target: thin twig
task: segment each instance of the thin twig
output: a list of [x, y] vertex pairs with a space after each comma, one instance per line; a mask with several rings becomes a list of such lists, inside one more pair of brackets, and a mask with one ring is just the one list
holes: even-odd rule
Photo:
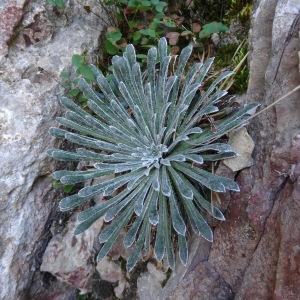
[[[261, 114], [277, 104], [281, 101], [288, 97], [297, 91], [300, 90], [300, 85], [298, 85], [292, 90], [286, 94], [275, 101], [271, 104], [254, 114], [249, 117], [245, 120], [245, 123]], [[220, 135], [218, 135], [214, 138], [210, 140], [210, 143], [217, 140], [222, 136], [223, 136], [231, 131], [240, 127], [241, 127], [241, 124], [238, 124], [224, 132]]]
[[256, 117], [266, 111], [272, 107], [277, 104], [284, 99], [288, 97], [297, 91], [300, 90], [300, 85], [297, 86], [292, 90], [286, 94], [275, 101], [271, 104], [254, 114], [247, 119], [247, 121], [253, 119], [255, 117]]

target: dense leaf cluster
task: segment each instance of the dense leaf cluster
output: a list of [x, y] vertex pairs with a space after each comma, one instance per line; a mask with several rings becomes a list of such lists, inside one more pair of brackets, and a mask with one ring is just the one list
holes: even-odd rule
[[222, 212], [207, 199], [205, 191], [225, 192], [226, 190], [239, 191], [239, 187], [233, 180], [213, 174], [202, 167], [212, 162], [235, 156], [234, 150], [227, 144], [215, 141], [230, 130], [245, 122], [250, 113], [256, 108], [256, 104], [250, 104], [224, 117], [216, 122], [213, 129], [209, 126], [199, 126], [202, 120], [219, 111], [219, 104], [226, 92], [217, 88], [222, 81], [232, 75], [232, 72], [225, 72], [215, 79], [205, 91], [199, 92], [214, 60], [210, 58], [203, 63], [196, 63], [186, 70], [187, 63], [192, 51], [192, 46], [185, 47], [177, 59], [169, 55], [166, 39], [161, 38], [157, 48], [153, 47], [148, 51], [146, 72], [142, 72], [132, 45], [127, 46], [123, 56], [114, 56], [112, 60], [113, 80], [109, 81], [96, 67], [92, 68], [102, 93], [95, 92], [83, 78], [78, 84], [88, 99], [89, 113], [64, 96], [60, 101], [67, 109], [65, 116], [58, 118], [58, 122], [66, 128], [52, 128], [50, 133], [82, 147], [73, 152], [56, 149], [50, 150], [49, 154], [54, 158], [60, 160], [86, 162], [86, 170], [82, 171], [59, 170], [54, 173], [54, 178], [64, 184], [73, 184], [111, 174], [105, 181], [82, 188], [78, 193], [62, 199], [59, 206], [62, 211], [67, 211], [79, 206], [96, 196], [105, 196], [105, 200], [81, 212], [78, 217], [80, 223], [76, 229], [76, 234], [83, 232], [102, 216], [108, 224], [101, 232], [99, 238], [102, 247], [98, 255], [98, 260], [106, 256], [123, 228], [128, 228], [124, 241], [125, 246], [134, 248], [127, 262], [127, 270], [132, 270], [142, 253], [146, 253], [153, 244], [156, 259], [166, 261], [172, 269], [175, 265], [175, 249], [178, 249], [180, 259], [184, 265], [188, 259], [187, 233], [189, 228], [211, 242], [214, 236], [204, 217], [207, 213], [219, 220], [225, 220]]

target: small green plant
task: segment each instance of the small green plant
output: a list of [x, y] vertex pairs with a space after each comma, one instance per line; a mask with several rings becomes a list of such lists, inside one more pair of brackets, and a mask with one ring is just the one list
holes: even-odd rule
[[[113, 80], [111, 84], [97, 68], [92, 68], [103, 95], [95, 92], [83, 77], [79, 82], [79, 86], [88, 99], [87, 103], [92, 115], [66, 97], [61, 98], [61, 102], [68, 110], [64, 116], [56, 119], [64, 128], [50, 128], [50, 134], [80, 146], [75, 152], [53, 149], [49, 151], [49, 155], [58, 160], [86, 162], [86, 170], [82, 171], [61, 170], [54, 172], [53, 177], [64, 184], [74, 184], [106, 175], [114, 176], [99, 183], [80, 189], [78, 193], [67, 197], [61, 200], [59, 206], [62, 211], [71, 210], [100, 195], [106, 197], [104, 201], [81, 212], [78, 217], [79, 224], [76, 228], [75, 234], [80, 234], [88, 228], [99, 218], [103, 216], [107, 225], [100, 233], [99, 240], [102, 246], [97, 258], [99, 261], [108, 254], [122, 229], [127, 229], [123, 245], [134, 248], [127, 262], [127, 270], [131, 271], [143, 253], [147, 253], [152, 243], [156, 260], [164, 260], [173, 270], [175, 266], [175, 249], [178, 249], [181, 262], [186, 265], [188, 258], [187, 232], [191, 229], [196, 233], [209, 241], [213, 241], [213, 233], [205, 218], [206, 213], [219, 220], [224, 220], [223, 212], [210, 201], [208, 190], [222, 193], [228, 190], [239, 192], [238, 183], [228, 178], [215, 175], [210, 168], [210, 163], [236, 156], [235, 150], [219, 139], [232, 129], [242, 125], [256, 108], [257, 104], [249, 104], [238, 110], [232, 110], [222, 104], [222, 97], [227, 93], [218, 88], [220, 83], [231, 76], [232, 72], [226, 71], [216, 78], [206, 90], [199, 90], [203, 85], [204, 80], [212, 65], [214, 59], [209, 59], [202, 63], [196, 63], [186, 70], [187, 63], [192, 51], [191, 44], [183, 49], [177, 60], [173, 60], [169, 54], [166, 39], [161, 38], [157, 47], [150, 48], [147, 55], [147, 69], [142, 72], [132, 45], [127, 46], [123, 56], [114, 56], [112, 60]], [[219, 120], [216, 116], [213, 125], [209, 122], [218, 111]]]
[[[132, 43], [139, 48], [140, 52], [143, 49], [149, 49], [152, 45], [157, 43], [157, 41], [165, 32], [167, 27], [168, 28], [176, 27], [174, 23], [170, 18], [166, 16], [165, 11], [167, 7], [167, 2], [156, 0], [125, 0], [119, 1], [115, 0], [105, 1], [108, 10], [111, 6], [115, 12], [116, 10], [116, 26], [108, 27], [105, 35], [104, 48], [107, 54], [112, 55], [121, 54], [128, 43]], [[144, 54], [140, 53], [140, 58], [144, 59]]]
[[61, 83], [64, 88], [66, 95], [76, 100], [76, 102], [81, 104], [82, 108], [86, 106], [87, 99], [78, 87], [78, 81], [80, 76], [90, 83], [94, 81], [95, 77], [93, 71], [91, 67], [87, 62], [86, 55], [82, 54], [73, 54], [71, 61], [72, 65], [76, 73], [75, 76], [71, 74], [71, 72], [65, 69], [61, 72], [60, 77]]
[[83, 75], [81, 76], [89, 82], [96, 80], [95, 79], [95, 77], [93, 71], [91, 67], [86, 61], [86, 59], [84, 55], [74, 54], [71, 61], [73, 66], [75, 69], [78, 75]]
[[55, 7], [57, 7], [59, 9], [64, 9], [65, 7], [65, 0], [47, 0], [47, 2]]
[[68, 194], [74, 192], [75, 185], [73, 184], [69, 184], [65, 185], [60, 182], [60, 181], [55, 180], [54, 179], [52, 184], [55, 189], [62, 189], [64, 193]]
[[205, 24], [199, 34], [199, 38], [201, 39], [210, 37], [213, 33], [216, 33], [227, 32], [229, 29], [226, 25], [220, 22], [210, 22], [212, 23]]

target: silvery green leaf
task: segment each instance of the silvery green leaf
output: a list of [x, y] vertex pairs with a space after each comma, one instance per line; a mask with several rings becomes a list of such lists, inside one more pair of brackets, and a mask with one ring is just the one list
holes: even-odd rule
[[109, 171], [75, 171], [71, 173], [63, 176], [60, 179], [61, 183], [66, 184], [73, 184], [85, 181], [89, 179], [97, 178], [105, 175], [109, 175], [113, 173]]
[[81, 146], [85, 146], [91, 148], [99, 150], [116, 151], [118, 152], [120, 149], [120, 147], [119, 147], [114, 144], [97, 140], [97, 139], [85, 137], [78, 134], [72, 133], [69, 133], [65, 134], [65, 139], [73, 143], [77, 144]]
[[153, 177], [152, 186], [155, 191], [159, 191], [160, 189], [160, 182], [159, 173], [159, 169], [154, 169], [153, 173]]
[[158, 224], [159, 220], [158, 209], [157, 210], [158, 204], [158, 193], [154, 192], [152, 196], [152, 198], [150, 202], [149, 209], [149, 220], [152, 225], [156, 226]]
[[126, 197], [125, 197], [115, 205], [109, 209], [105, 215], [104, 221], [109, 222], [121, 211], [131, 202], [134, 202], [136, 198], [136, 197], [143, 187], [144, 185], [144, 180], [139, 187], [132, 191], [125, 190], [126, 192]]
[[183, 165], [183, 163], [181, 164], [174, 164], [174, 167], [178, 170], [182, 172], [193, 179], [197, 181], [201, 184], [214, 191], [219, 192], [225, 192], [226, 190], [224, 184], [216, 178], [213, 179], [215, 180], [210, 180], [207, 178], [195, 172], [197, 168], [196, 167], [192, 167], [188, 164]]
[[167, 203], [166, 199], [165, 198], [162, 204], [163, 204], [163, 222], [165, 239], [166, 255], [167, 260], [169, 265], [172, 270], [174, 270], [175, 266], [175, 257], [174, 250], [171, 237], [171, 224], [170, 219], [168, 214]]
[[[90, 109], [95, 112], [98, 116], [102, 116], [109, 124], [108, 120], [114, 118], [114, 120], [113, 124], [115, 128], [119, 128], [121, 131], [125, 131], [128, 135], [135, 135], [135, 133], [133, 129], [129, 126], [127, 122], [128, 118], [126, 114], [121, 111], [118, 112], [109, 110], [107, 105], [105, 106], [101, 106], [99, 105], [95, 102], [91, 100], [90, 99], [87, 103]], [[107, 134], [109, 134], [111, 130], [110, 131], [110, 126], [104, 126], [103, 124], [99, 124], [98, 128], [99, 127], [105, 127], [106, 129]], [[114, 105], [115, 101], [113, 99], [110, 104]], [[116, 113], [118, 117], [116, 120]]]
[[214, 161], [223, 160], [228, 158], [232, 158], [237, 156], [238, 155], [234, 152], [224, 152], [226, 153], [212, 154], [208, 154], [202, 155], [204, 161], [206, 162], [210, 162]]
[[62, 199], [59, 203], [59, 207], [61, 211], [67, 211], [72, 210], [72, 209], [81, 205], [92, 198], [93, 197], [86, 196], [88, 197], [80, 197], [79, 195], [75, 194], [73, 195], [72, 195]]
[[217, 152], [218, 153], [224, 153], [231, 152], [229, 153], [235, 152], [232, 147], [228, 144], [222, 143], [212, 143], [214, 144], [209, 144], [195, 148], [189, 151], [189, 153], [194, 153], [207, 151], [212, 150]]
[[115, 222], [111, 224], [102, 231], [101, 234], [103, 233], [103, 236], [100, 235], [99, 238], [100, 241], [105, 240], [107, 240], [106, 241], [100, 250], [97, 256], [97, 261], [98, 261], [104, 258], [108, 253], [112, 247], [118, 236], [123, 227], [128, 223], [130, 215], [132, 214], [132, 207], [129, 206], [127, 210], [126, 210], [121, 214], [119, 219], [114, 221]]
[[74, 173], [74, 171], [64, 170], [60, 170], [58, 171], [54, 171], [56, 172], [52, 173], [52, 177], [56, 180], [60, 180], [63, 176], [68, 175]]
[[[63, 125], [71, 129], [73, 129], [83, 134], [100, 139], [113, 141], [107, 137], [104, 132], [101, 134], [100, 135], [98, 130], [98, 132], [96, 132], [92, 129], [89, 128], [85, 126], [79, 125], [77, 123], [62, 117], [58, 117], [56, 120], [62, 125]], [[64, 135], [60, 137], [64, 138]], [[51, 131], [51, 128], [50, 129]]]
[[126, 235], [123, 241], [125, 247], [127, 248], [131, 246], [134, 242], [139, 229], [142, 223], [145, 219], [145, 216], [148, 210], [149, 205], [153, 195], [154, 191], [151, 189], [147, 196], [147, 199], [144, 201], [146, 202], [143, 208], [143, 210], [141, 214], [139, 215], [131, 226]]
[[70, 110], [84, 117], [87, 113], [81, 108], [70, 99], [66, 97], [61, 97], [60, 99], [60, 103], [65, 107]]
[[136, 62], [136, 55], [134, 46], [132, 44], [128, 44], [125, 49], [125, 52], [124, 50], [123, 56], [126, 56], [130, 64], [130, 65], [134, 65]]
[[162, 62], [164, 58], [168, 55], [168, 47], [167, 43], [166, 38], [162, 37], [164, 38], [160, 38], [158, 44], [158, 59], [161, 63]]
[[147, 78], [151, 88], [150, 93], [151, 91], [151, 101], [149, 107], [153, 109], [155, 108], [155, 102], [156, 88], [155, 90], [156, 84], [156, 80], [155, 76], [156, 70], [155, 68], [157, 60], [157, 49], [154, 47], [153, 47], [149, 49], [147, 56]]
[[[213, 63], [214, 59], [215, 58], [208, 58], [201, 67], [199, 71], [199, 74], [197, 78], [197, 82], [200, 86], [209, 71]], [[203, 102], [204, 99], [203, 96], [200, 96], [199, 100], [198, 100], [196, 105], [193, 107], [191, 111], [188, 115], [186, 119], [186, 121], [189, 121], [190, 119], [196, 112]]]
[[148, 107], [144, 100], [145, 98], [145, 94], [143, 84], [142, 75], [139, 63], [135, 63], [132, 70], [133, 72], [133, 78], [134, 78], [133, 82], [136, 93], [138, 98], [136, 102], [140, 105], [142, 111], [146, 114], [148, 114]]
[[170, 171], [171, 176], [174, 181], [175, 184], [178, 190], [183, 197], [187, 199], [193, 199], [193, 194], [192, 190], [185, 186], [184, 183], [178, 173], [171, 167], [167, 170]]
[[129, 161], [131, 162], [117, 163], [113, 164], [107, 163], [96, 163], [94, 166], [96, 169], [104, 171], [112, 171], [115, 173], [121, 173], [126, 171], [135, 170], [142, 168], [144, 168], [144, 167], [141, 161]]
[[58, 138], [64, 138], [66, 133], [67, 133], [67, 131], [59, 128], [52, 127], [49, 129], [49, 133], [53, 136], [54, 136]]
[[100, 103], [103, 103], [103, 99], [101, 99], [86, 81], [84, 78], [80, 78], [78, 82], [78, 86], [84, 94], [88, 99], [91, 99]]
[[96, 221], [104, 215], [105, 211], [98, 211], [98, 212], [93, 215], [93, 216], [86, 220], [76, 226], [74, 233], [74, 235], [77, 235], [82, 233], [92, 226]]
[[192, 168], [189, 164], [185, 163], [177, 164], [175, 166], [175, 168], [197, 181], [208, 188], [214, 191], [219, 192], [224, 192], [227, 190], [226, 189], [239, 192], [239, 187], [237, 183], [235, 181], [225, 177], [215, 175], [202, 169], [200, 169], [196, 167]]
[[139, 194], [136, 198], [136, 200], [134, 204], [134, 210], [137, 216], [140, 216], [143, 210], [144, 206], [144, 202], [146, 197], [149, 190], [151, 185], [151, 181], [149, 180], [144, 186], [143, 188]]
[[[149, 253], [150, 249], [152, 235], [151, 235], [152, 233], [151, 228], [151, 224], [148, 222], [147, 221], [146, 230], [144, 245], [144, 249], [143, 250], [146, 255]], [[147, 219], [147, 216], [146, 217]], [[150, 219], [149, 220], [150, 222]]]
[[199, 127], [194, 127], [189, 129], [185, 132], [184, 133], [185, 135], [194, 134], [199, 134], [203, 132], [203, 130]]
[[161, 190], [163, 195], [169, 197], [170, 197], [171, 193], [171, 187], [170, 183], [169, 176], [167, 173], [167, 169], [166, 166], [162, 166], [161, 179]]
[[77, 153], [61, 150], [53, 149], [47, 151], [48, 155], [58, 160], [67, 161], [79, 161], [83, 160], [103, 161], [103, 159], [99, 159], [95, 156], [92, 156], [90, 157], [86, 155], [82, 155]]
[[136, 160], [127, 154], [115, 153], [111, 154], [111, 155], [94, 152], [89, 150], [85, 150], [84, 148], [78, 148], [77, 150], [76, 148], [76, 153], [85, 157], [92, 161], [111, 162], [118, 162], [131, 161]]
[[192, 201], [184, 201], [184, 204], [191, 222], [192, 228], [196, 234], [200, 235], [207, 240], [211, 242], [212, 242], [213, 238], [213, 234], [211, 229], [201, 214], [197, 209], [193, 203]]
[[180, 154], [176, 155], [172, 155], [168, 157], [168, 159], [170, 162], [173, 161], [182, 162], [186, 161], [186, 157], [184, 155]]
[[157, 89], [157, 97], [159, 102], [167, 102], [165, 96], [165, 91], [167, 80], [168, 70], [171, 59], [171, 56], [165, 56], [162, 60], [158, 78]]
[[191, 44], [184, 48], [183, 48], [179, 56], [178, 63], [176, 71], [176, 75], [179, 76], [182, 74], [188, 60], [192, 52], [193, 48], [193, 47]]
[[188, 142], [193, 145], [198, 145], [206, 143], [208, 143], [213, 140], [215, 140], [237, 126], [241, 126], [247, 119], [251, 114], [259, 105], [255, 103], [250, 103], [252, 104], [245, 105], [245, 107], [239, 110], [231, 116], [227, 118], [224, 119], [216, 124], [216, 126], [217, 130], [215, 132], [211, 131], [206, 131], [199, 135], [199, 137], [196, 137]]
[[194, 154], [186, 154], [185, 156], [187, 159], [199, 164], [203, 164], [203, 162], [204, 160], [202, 155]]
[[95, 65], [91, 64], [90, 66], [93, 73], [96, 79], [99, 75], [103, 75], [103, 72], [102, 74], [101, 70], [98, 69]]
[[219, 75], [212, 83], [209, 87], [205, 94], [204, 94], [203, 98], [206, 99], [212, 92], [220, 82], [233, 75], [235, 73], [231, 71], [225, 71]]
[[158, 261], [162, 261], [165, 251], [165, 245], [164, 226], [164, 222], [166, 221], [164, 215], [164, 209], [163, 207], [165, 199], [162, 194], [159, 194], [159, 222], [157, 226], [156, 237], [155, 241], [154, 252], [155, 256]]
[[137, 262], [141, 253], [144, 243], [146, 235], [147, 224], [148, 222], [147, 218], [146, 218], [143, 223], [141, 230], [141, 231], [137, 240], [134, 250], [129, 257], [127, 261], [126, 268], [129, 273], [132, 269], [133, 269]]
[[170, 207], [170, 211], [172, 220], [173, 227], [176, 232], [180, 235], [185, 235], [186, 231], [186, 226], [184, 221], [180, 213], [180, 211], [173, 192], [169, 198]]
[[[100, 194], [105, 195], [103, 194], [108, 195], [118, 188], [124, 185], [141, 173], [142, 172], [134, 171], [136, 172], [132, 172], [122, 175], [121, 175], [112, 179], [108, 179], [107, 181], [102, 182], [99, 184], [86, 187], [82, 188], [78, 193], [81, 197], [84, 197], [98, 195]], [[107, 189], [109, 189], [109, 193], [108, 194]]]
[[215, 218], [222, 221], [226, 219], [225, 218], [223, 214], [218, 208], [213, 205], [203, 197], [199, 191], [195, 188], [193, 184], [184, 177], [185, 176], [180, 175], [185, 184], [186, 185], [193, 191], [194, 195], [195, 202], [198, 207], [202, 209], [204, 209], [211, 215]]
[[106, 227], [101, 231], [99, 237], [99, 241], [100, 243], [104, 243], [108, 241], [113, 235], [114, 237], [116, 232], [120, 232], [124, 225], [128, 223], [129, 222], [129, 218], [132, 214], [133, 213], [133, 209], [132, 206], [128, 206], [125, 210]]
[[116, 205], [117, 204], [126, 197], [127, 197], [130, 192], [131, 191], [124, 190], [115, 196], [110, 199], [91, 207], [78, 214], [78, 220], [79, 222], [83, 222], [94, 216], [95, 213], [96, 215], [99, 211], [104, 212], [111, 207]]
[[72, 111], [67, 111], [65, 115], [65, 118], [70, 120], [71, 121], [76, 122], [80, 125], [86, 126], [90, 128], [97, 133], [98, 133], [102, 134], [106, 129], [108, 127], [106, 127], [103, 122], [102, 124], [94, 118], [87, 114], [83, 116], [76, 113]]
[[185, 267], [188, 261], [188, 247], [187, 242], [185, 236], [181, 235], [178, 235], [178, 241], [179, 257], [182, 263]]
[[170, 94], [174, 85], [178, 78], [175, 74], [174, 76], [172, 76], [168, 77], [166, 84], [164, 98], [165, 102], [168, 102], [169, 100]]
[[183, 89], [183, 93], [184, 92], [188, 89], [186, 88], [191, 85], [199, 75], [200, 70], [203, 65], [203, 63], [197, 63], [193, 64], [189, 71], [188, 71], [186, 75], [185, 82]]
[[75, 235], [83, 232], [89, 228], [92, 224], [105, 214], [108, 209], [112, 206], [116, 205], [123, 198], [129, 193], [125, 190], [116, 196], [111, 199], [97, 205], [88, 209], [87, 209], [78, 215], [78, 221], [80, 222], [77, 226], [74, 232]]

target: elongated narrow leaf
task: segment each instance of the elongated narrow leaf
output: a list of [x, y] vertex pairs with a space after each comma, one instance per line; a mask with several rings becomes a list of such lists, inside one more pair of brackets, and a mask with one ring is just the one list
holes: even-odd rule
[[157, 228], [155, 243], [154, 249], [154, 253], [157, 260], [161, 261], [163, 258], [165, 251], [165, 243], [164, 226], [165, 219], [164, 212], [164, 204], [165, 198], [160, 193], [159, 198], [159, 222]]
[[185, 267], [188, 261], [188, 247], [187, 242], [185, 236], [182, 235], [178, 235], [178, 242], [179, 256], [182, 263]]
[[133, 253], [129, 256], [126, 266], [127, 271], [129, 272], [133, 269], [137, 262], [141, 253], [144, 243], [146, 235], [146, 231], [148, 219], [145, 219], [143, 225], [141, 229], [141, 232], [135, 246]]

